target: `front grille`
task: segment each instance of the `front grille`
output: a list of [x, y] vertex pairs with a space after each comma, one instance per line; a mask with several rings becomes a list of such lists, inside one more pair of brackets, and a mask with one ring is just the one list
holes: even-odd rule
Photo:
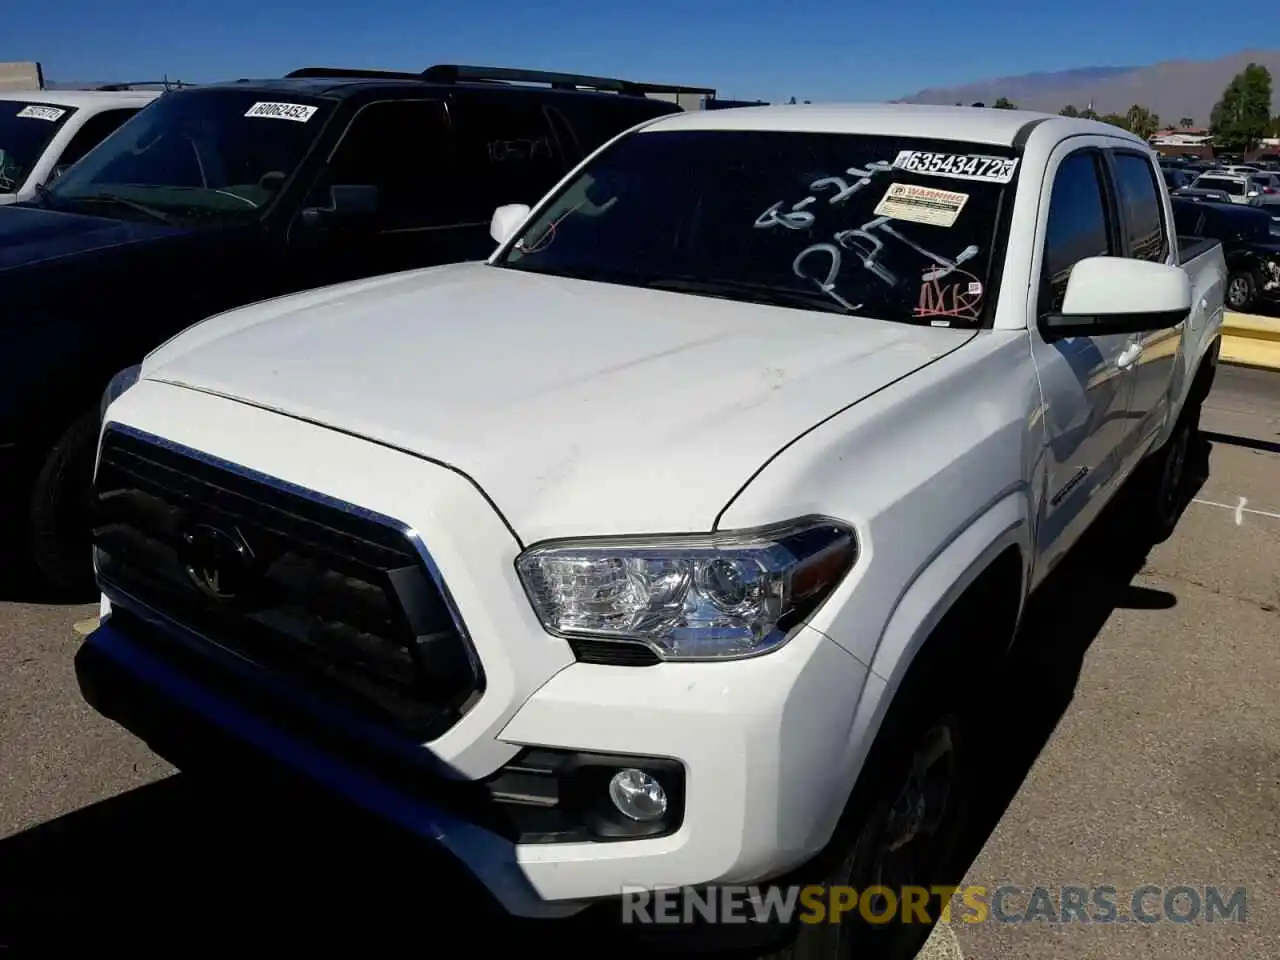
[[104, 435], [95, 484], [94, 544], [99, 577], [107, 594], [157, 612], [218, 647], [309, 692], [419, 740], [432, 739], [454, 724], [483, 690], [483, 673], [435, 581], [403, 531], [364, 512], [113, 427]]

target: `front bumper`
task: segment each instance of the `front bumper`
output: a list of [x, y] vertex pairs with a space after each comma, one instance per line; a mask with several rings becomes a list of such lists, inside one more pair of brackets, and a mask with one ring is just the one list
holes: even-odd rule
[[[119, 605], [82, 647], [76, 665], [86, 699], [178, 765], [258, 765], [287, 771], [450, 851], [508, 912], [524, 916], [560, 916], [632, 889], [751, 882], [778, 876], [823, 848], [848, 793], [853, 721], [868, 670], [827, 636], [803, 626], [785, 646], [765, 656], [736, 662], [609, 666], [575, 662], [567, 643], [542, 631], [516, 578], [512, 560], [520, 547], [482, 496], [455, 473], [403, 453], [228, 400], [144, 381], [113, 405], [112, 416], [143, 431], [400, 521], [421, 536], [457, 602], [489, 681], [484, 694], [459, 722], [427, 745], [401, 741], [390, 751], [329, 735], [344, 724], [341, 711], [321, 702], [304, 724], [298, 712], [277, 709], [289, 698], [268, 693], [270, 676], [230, 681], [208, 644], [161, 619], [137, 619], [139, 611]], [[660, 759], [680, 766], [682, 806], [679, 825], [663, 835], [626, 839], [525, 842], [492, 826], [475, 785], [490, 781], [534, 750], [594, 757]], [[382, 762], [396, 751], [405, 762]]]

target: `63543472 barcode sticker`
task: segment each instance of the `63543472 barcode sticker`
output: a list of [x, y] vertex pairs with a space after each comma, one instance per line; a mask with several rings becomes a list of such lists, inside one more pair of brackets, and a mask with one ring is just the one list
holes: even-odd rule
[[1018, 164], [1018, 158], [1005, 158], [967, 154], [955, 154], [915, 151], [901, 151], [893, 163], [894, 167], [915, 173], [957, 179], [983, 181], [1007, 184], [1012, 180]]

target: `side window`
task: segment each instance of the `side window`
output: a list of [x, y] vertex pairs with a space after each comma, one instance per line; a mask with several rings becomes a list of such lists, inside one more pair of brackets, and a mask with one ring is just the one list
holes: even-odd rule
[[1179, 236], [1201, 236], [1201, 209], [1192, 204], [1175, 203], [1174, 214], [1174, 220], [1176, 231]]
[[359, 110], [343, 135], [309, 202], [321, 206], [328, 202], [328, 188], [334, 185], [370, 185], [378, 187], [378, 212], [375, 225], [379, 229], [404, 229], [419, 226], [437, 226], [452, 223], [450, 175], [455, 167], [448, 118], [441, 101], [404, 101], [375, 102]]
[[1100, 157], [1096, 151], [1087, 150], [1071, 154], [1062, 161], [1056, 173], [1050, 201], [1042, 269], [1041, 294], [1037, 305], [1041, 314], [1061, 310], [1071, 269], [1080, 260], [1095, 256], [1117, 255], [1117, 247], [1111, 235], [1100, 167]]
[[456, 103], [456, 124], [459, 166], [466, 173], [471, 220], [487, 222], [495, 206], [511, 203], [535, 204], [565, 173], [565, 160], [556, 133], [540, 99], [528, 96], [500, 98], [469, 98]]
[[1112, 155], [1119, 203], [1131, 257], [1156, 262], [1165, 262], [1169, 254], [1169, 246], [1164, 225], [1162, 200], [1151, 163], [1146, 157], [1131, 153], [1117, 152]]
[[87, 119], [78, 132], [73, 136], [58, 161], [58, 166], [69, 166], [79, 160], [136, 113], [137, 109], [127, 108], [125, 109], [105, 110]]

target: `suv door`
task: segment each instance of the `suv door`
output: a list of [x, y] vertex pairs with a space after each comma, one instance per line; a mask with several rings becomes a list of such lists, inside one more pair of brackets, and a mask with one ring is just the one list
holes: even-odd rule
[[[1177, 253], [1172, 248], [1165, 204], [1151, 159], [1148, 155], [1134, 150], [1115, 149], [1108, 151], [1115, 186], [1125, 257], [1176, 265]], [[1143, 453], [1164, 424], [1182, 342], [1183, 322], [1173, 327], [1135, 334], [1127, 338], [1129, 352], [1136, 352], [1128, 417], [1131, 427], [1122, 455], [1122, 465], [1127, 471]]]
[[[1045, 342], [1038, 329], [1032, 331], [1033, 350], [1047, 404], [1044, 421], [1048, 441], [1045, 498], [1039, 538], [1043, 558], [1050, 565], [1075, 542], [1105, 501], [1104, 488], [1115, 478], [1118, 465], [1116, 454], [1125, 441], [1133, 358], [1126, 354], [1132, 340], [1128, 335], [1075, 337]], [[1041, 202], [1048, 193], [1047, 211], [1038, 229], [1039, 288], [1030, 295], [1030, 316], [1036, 320], [1061, 308], [1071, 270], [1078, 261], [1092, 256], [1119, 256], [1123, 250], [1116, 224], [1114, 200], [1106, 172], [1101, 138], [1091, 138], [1092, 145], [1076, 146], [1078, 139], [1060, 146], [1050, 158]]]
[[304, 275], [301, 286], [315, 286], [466, 259], [465, 228], [459, 223], [458, 174], [449, 115], [444, 102], [438, 99], [397, 99], [368, 103], [355, 112], [313, 185], [301, 208], [321, 211], [330, 206], [333, 187], [373, 187], [377, 190], [375, 210], [365, 213], [311, 216], [302, 212], [290, 228], [289, 241], [295, 261]]

